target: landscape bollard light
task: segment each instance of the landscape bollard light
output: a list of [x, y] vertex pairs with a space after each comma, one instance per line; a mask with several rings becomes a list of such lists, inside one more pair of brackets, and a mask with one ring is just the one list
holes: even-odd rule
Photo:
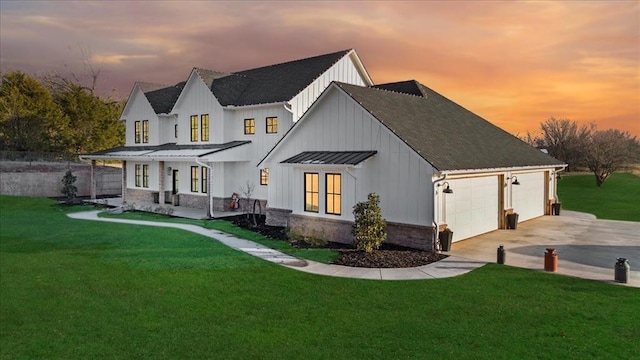
[[615, 266], [615, 272], [614, 276], [615, 281], [622, 283], [628, 283], [629, 274], [630, 270], [630, 265], [627, 259], [625, 258], [618, 258], [616, 263]]
[[549, 248], [545, 249], [547, 250], [544, 255], [544, 270], [547, 271], [552, 272], [556, 272], [558, 267], [558, 258], [554, 248]]
[[497, 263], [500, 264], [505, 264], [506, 257], [506, 253], [503, 245], [500, 245], [497, 250]]

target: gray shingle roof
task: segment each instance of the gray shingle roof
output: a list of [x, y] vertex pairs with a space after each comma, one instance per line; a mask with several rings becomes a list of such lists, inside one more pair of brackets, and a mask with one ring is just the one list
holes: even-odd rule
[[306, 151], [285, 160], [280, 163], [297, 164], [313, 164], [336, 165], [356, 165], [364, 161], [377, 153], [377, 151], [338, 151], [340, 152], [332, 151]]
[[[405, 82], [400, 85], [379, 85], [375, 88], [358, 86], [341, 83], [335, 83], [431, 164], [440, 171], [503, 168], [533, 166], [561, 166], [562, 162], [530, 146], [524, 142], [420, 83], [410, 84]], [[417, 87], [423, 97], [384, 90], [384, 88], [394, 88], [414, 95]]]
[[170, 113], [182, 90], [184, 88], [185, 82], [181, 82], [176, 85], [153, 90], [145, 92], [143, 88], [144, 93], [156, 114], [166, 114]]
[[235, 72], [228, 76], [214, 79], [210, 88], [222, 105], [233, 105], [237, 106], [272, 103], [288, 101], [310, 84], [349, 52], [350, 49], [333, 53], [297, 60], [258, 68]]

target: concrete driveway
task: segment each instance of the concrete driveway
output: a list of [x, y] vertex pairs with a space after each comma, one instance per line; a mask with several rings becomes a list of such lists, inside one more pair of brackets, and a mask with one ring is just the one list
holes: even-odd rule
[[558, 273], [588, 279], [614, 282], [614, 266], [618, 257], [628, 258], [631, 268], [628, 286], [640, 287], [640, 222], [635, 222], [608, 220], [597, 220], [593, 215], [563, 210], [560, 216], [546, 216], [519, 223], [516, 230], [499, 230], [454, 243], [449, 254], [464, 258], [496, 263], [498, 245], [504, 245], [506, 252], [506, 264], [517, 267], [544, 270], [544, 255], [546, 248], [555, 248], [558, 255]]

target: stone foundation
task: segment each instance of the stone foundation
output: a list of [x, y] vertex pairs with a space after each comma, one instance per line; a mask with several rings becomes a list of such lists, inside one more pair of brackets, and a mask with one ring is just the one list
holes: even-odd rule
[[267, 208], [266, 211], [266, 217], [265, 224], [271, 226], [289, 227], [289, 219], [292, 211], [287, 209]]
[[[343, 220], [295, 215], [289, 215], [289, 227], [292, 231], [305, 236], [311, 236], [335, 242], [349, 244], [354, 240], [351, 234], [352, 222]], [[387, 236], [386, 243], [417, 249], [426, 250], [431, 250], [432, 246], [434, 230], [432, 226], [425, 226], [388, 222], [386, 228]], [[267, 225], [276, 224], [276, 226], [287, 226], [282, 224], [288, 210], [278, 209], [268, 209], [267, 214]]]
[[203, 196], [195, 195], [180, 193], [179, 196], [179, 206], [189, 207], [190, 208], [208, 210], [208, 196]]
[[127, 202], [143, 201], [144, 202], [154, 202], [154, 195], [155, 191], [148, 190], [136, 189], [126, 188], [126, 196]]

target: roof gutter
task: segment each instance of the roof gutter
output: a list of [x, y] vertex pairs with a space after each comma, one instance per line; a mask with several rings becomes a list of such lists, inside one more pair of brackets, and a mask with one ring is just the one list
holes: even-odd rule
[[284, 105], [284, 106], [288, 105], [288, 101], [281, 101], [283, 102], [265, 103], [261, 104], [243, 105], [238, 106], [234, 105], [228, 105], [222, 107], [225, 109], [233, 110], [238, 109], [247, 109], [259, 107], [271, 106]]
[[439, 173], [444, 174], [451, 176], [473, 174], [483, 175], [494, 174], [492, 173], [498, 174], [504, 172], [511, 172], [520, 170], [525, 171], [532, 171], [540, 169], [546, 169], [550, 168], [563, 169], [567, 167], [566, 163], [561, 165], [542, 165], [505, 167], [499, 168], [472, 169], [464, 170], [444, 170]]

